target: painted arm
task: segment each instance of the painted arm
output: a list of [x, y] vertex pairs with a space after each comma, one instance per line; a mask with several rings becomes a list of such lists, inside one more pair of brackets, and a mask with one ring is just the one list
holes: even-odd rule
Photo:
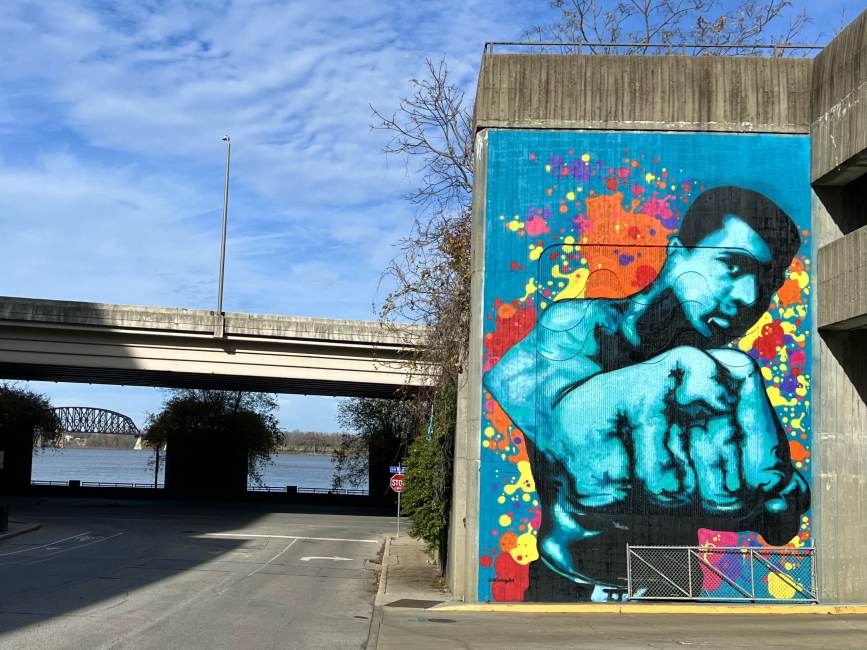
[[586, 358], [588, 346], [595, 346], [593, 335], [592, 300], [566, 300], [553, 304], [543, 312], [533, 330], [522, 340], [507, 351], [502, 358], [483, 378], [484, 385], [518, 428], [533, 442], [537, 434], [540, 413], [549, 412], [560, 397], [572, 386], [599, 372], [599, 366]]

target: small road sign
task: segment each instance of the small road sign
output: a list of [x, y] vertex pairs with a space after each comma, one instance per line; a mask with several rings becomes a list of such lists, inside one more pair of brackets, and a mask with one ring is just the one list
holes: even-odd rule
[[399, 493], [403, 491], [405, 484], [405, 479], [404, 474], [398, 473], [392, 476], [390, 480], [390, 488], [395, 492]]
[[389, 471], [393, 474], [401, 474], [405, 473], [406, 469], [405, 467], [399, 466], [390, 466]]

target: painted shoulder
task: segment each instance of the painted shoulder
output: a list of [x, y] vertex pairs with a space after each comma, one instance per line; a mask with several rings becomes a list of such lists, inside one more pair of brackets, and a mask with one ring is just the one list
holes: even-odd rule
[[545, 329], [553, 331], [567, 331], [589, 325], [595, 326], [600, 325], [610, 329], [616, 329], [619, 319], [619, 313], [612, 301], [603, 299], [569, 299], [554, 303], [544, 311], [540, 319], [540, 323]]
[[755, 361], [747, 354], [739, 350], [727, 348], [717, 349], [707, 350], [707, 353], [719, 362], [723, 366], [734, 376], [740, 379], [744, 379], [753, 375], [758, 369]]

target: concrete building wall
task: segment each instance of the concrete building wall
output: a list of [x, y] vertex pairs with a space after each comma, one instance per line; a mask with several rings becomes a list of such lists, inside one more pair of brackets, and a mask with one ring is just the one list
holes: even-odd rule
[[474, 117], [477, 129], [492, 128], [662, 130], [789, 133], [805, 133], [809, 128], [810, 60], [749, 57], [694, 57], [672, 56], [635, 57], [617, 56], [573, 56], [537, 54], [487, 54], [483, 57], [477, 90]]
[[867, 124], [863, 119], [867, 109], [867, 21], [864, 13], [844, 29], [814, 60], [810, 95], [812, 148], [812, 180], [821, 184], [843, 185], [867, 171]]
[[[813, 261], [812, 304], [816, 318], [812, 331], [814, 435], [811, 456], [814, 484], [810, 536], [818, 548], [820, 598], [830, 602], [867, 601], [867, 563], [863, 562], [863, 541], [867, 536], [867, 314], [864, 295], [867, 291], [867, 57], [867, 11], [835, 39], [814, 61], [748, 58], [620, 57], [485, 54], [482, 64], [474, 112], [479, 146], [474, 207], [474, 326], [467, 378], [466, 415], [458, 440], [467, 460], [479, 449], [482, 411], [478, 386], [484, 361], [483, 342], [485, 266], [478, 254], [484, 247], [485, 225], [494, 215], [484, 214], [491, 185], [488, 141], [494, 129], [760, 133], [811, 134], [809, 179], [813, 187], [809, 258]], [[478, 467], [466, 461], [460, 465], [455, 485], [468, 492], [455, 502], [455, 517], [464, 522], [465, 555], [452, 583], [466, 600], [476, 599], [480, 533], [472, 527], [479, 514]], [[481, 491], [487, 489], [483, 473]]]
[[818, 263], [817, 305], [819, 334], [814, 351], [818, 375], [815, 427], [815, 507], [819, 514], [815, 535], [819, 554], [819, 583], [821, 599], [832, 602], [862, 602], [867, 600], [867, 564], [863, 560], [864, 542], [867, 537], [867, 328], [867, 165], [864, 158], [867, 145], [867, 11], [843, 31], [815, 60], [812, 82], [811, 150], [814, 197], [813, 217]]
[[[483, 61], [476, 102], [477, 158], [474, 210], [474, 285], [472, 349], [468, 360], [465, 426], [460, 426], [458, 446], [469, 457], [481, 448], [481, 431], [485, 424], [480, 382], [484, 362], [482, 325], [491, 306], [483, 302], [486, 278], [484, 257], [486, 230], [493, 215], [488, 215], [490, 193], [500, 191], [510, 180], [488, 176], [495, 159], [489, 160], [489, 135], [500, 128], [552, 130], [579, 129], [611, 131], [614, 139], [631, 137], [613, 135], [614, 131], [640, 131], [805, 134], [809, 131], [809, 90], [811, 61], [799, 59], [646, 57], [610, 57], [535, 55], [486, 55]], [[473, 531], [479, 515], [479, 488], [485, 500], [491, 476], [482, 468], [480, 489], [479, 464], [486, 460], [475, 457], [476, 463], [460, 462], [456, 466], [455, 493], [467, 490], [454, 504], [453, 521], [464, 528], [466, 554], [451, 575], [452, 588], [467, 600], [490, 596], [490, 569], [481, 564], [479, 542], [491, 534], [489, 518]], [[513, 577], [503, 579], [501, 592], [509, 596]], [[480, 567], [487, 573], [485, 579], [477, 579]], [[525, 180], [515, 177], [510, 181], [522, 186]], [[574, 132], [574, 139], [580, 142], [580, 132]], [[806, 187], [808, 174], [805, 170], [803, 183]], [[513, 215], [500, 215], [507, 220]]]

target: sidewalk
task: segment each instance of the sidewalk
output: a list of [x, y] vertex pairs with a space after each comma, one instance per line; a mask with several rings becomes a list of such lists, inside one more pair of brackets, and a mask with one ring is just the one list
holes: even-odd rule
[[10, 519], [8, 523], [8, 530], [4, 532], [0, 532], [0, 541], [39, 529], [41, 524]]
[[782, 606], [691, 604], [652, 604], [612, 605], [581, 603], [466, 604], [454, 599], [442, 584], [439, 570], [420, 541], [407, 537], [387, 539], [367, 650], [441, 649], [454, 647], [527, 650], [533, 648], [678, 648], [688, 645], [735, 648], [779, 645], [783, 639], [789, 648], [850, 648], [863, 650], [867, 631], [867, 607], [804, 605], [790, 607]]
[[403, 614], [410, 613], [414, 610], [420, 615], [427, 609], [453, 599], [445, 587], [441, 573], [435, 562], [425, 550], [423, 542], [408, 536], [403, 536], [399, 538], [390, 537], [386, 540], [379, 586], [376, 598], [370, 634], [367, 646], [369, 650], [376, 648], [393, 647], [389, 639], [380, 639], [382, 622], [388, 611], [399, 611]]

